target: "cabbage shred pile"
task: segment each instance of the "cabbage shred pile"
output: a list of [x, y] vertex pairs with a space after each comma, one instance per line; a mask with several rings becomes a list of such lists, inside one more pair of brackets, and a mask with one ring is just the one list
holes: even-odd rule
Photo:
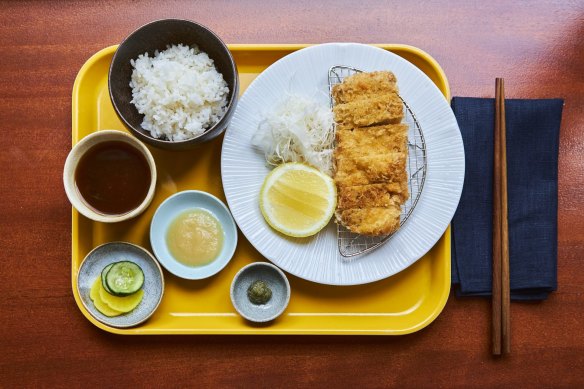
[[264, 152], [267, 163], [274, 166], [288, 162], [305, 162], [332, 177], [332, 158], [335, 136], [333, 115], [329, 107], [303, 96], [290, 95], [278, 104], [268, 113], [264, 115], [252, 140], [253, 144]]

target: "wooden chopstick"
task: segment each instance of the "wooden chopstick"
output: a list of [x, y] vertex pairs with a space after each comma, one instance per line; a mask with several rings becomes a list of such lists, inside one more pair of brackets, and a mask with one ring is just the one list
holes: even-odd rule
[[504, 80], [497, 77], [496, 82], [495, 113], [494, 152], [493, 210], [493, 277], [492, 300], [493, 309], [492, 320], [493, 331], [492, 335], [493, 347], [493, 354], [510, 353], [510, 290], [509, 267], [508, 224], [507, 189], [506, 133]]
[[505, 100], [504, 79], [500, 79], [500, 104], [499, 108], [500, 126], [500, 142], [501, 172], [500, 176], [501, 202], [501, 277], [502, 321], [502, 351], [504, 355], [510, 353], [510, 279], [509, 256], [508, 215], [507, 168], [506, 129]]
[[501, 255], [501, 164], [500, 140], [501, 130], [500, 103], [501, 97], [500, 83], [500, 79], [496, 78], [495, 110], [494, 146], [493, 167], [493, 222], [492, 245], [492, 349], [493, 355], [501, 355], [502, 311], [501, 284], [502, 280], [501, 273], [502, 262]]

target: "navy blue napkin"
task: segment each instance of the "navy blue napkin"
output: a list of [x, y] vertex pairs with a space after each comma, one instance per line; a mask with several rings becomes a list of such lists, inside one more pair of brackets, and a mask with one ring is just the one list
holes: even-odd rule
[[[563, 103], [562, 99], [530, 100], [506, 99], [506, 107], [509, 242], [511, 298], [515, 300], [545, 300], [549, 293], [557, 289], [557, 193], [559, 132]], [[452, 283], [460, 285], [456, 293], [463, 296], [489, 296], [492, 289], [492, 223], [493, 135], [495, 112], [495, 99], [453, 97], [452, 107], [461, 131], [465, 149], [465, 180], [460, 202], [452, 223]]]

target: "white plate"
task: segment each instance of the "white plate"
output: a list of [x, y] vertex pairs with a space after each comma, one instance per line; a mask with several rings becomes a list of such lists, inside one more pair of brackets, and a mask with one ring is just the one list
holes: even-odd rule
[[[332, 43], [309, 47], [293, 53], [274, 63], [254, 80], [242, 96], [224, 138], [221, 161], [223, 186], [230, 209], [243, 234], [261, 254], [286, 271], [301, 278], [318, 283], [336, 285], [351, 285], [368, 283], [386, 278], [408, 267], [429, 251], [442, 235], [450, 222], [458, 205], [464, 179], [464, 151], [461, 135], [453, 112], [441, 92], [425, 74], [411, 63], [388, 51], [368, 45], [348, 43]], [[344, 258], [338, 253], [335, 223], [331, 222], [327, 227], [314, 237], [301, 239], [288, 238], [271, 229], [264, 219], [259, 209], [258, 196], [263, 181], [269, 170], [262, 155], [250, 142], [262, 115], [284, 97], [285, 92], [309, 95], [328, 105], [328, 69], [335, 65], [348, 65], [365, 71], [391, 70], [397, 77], [400, 94], [409, 105], [419, 121], [426, 140], [428, 164], [426, 179], [420, 200], [409, 219], [387, 243], [374, 251], [349, 259]]]

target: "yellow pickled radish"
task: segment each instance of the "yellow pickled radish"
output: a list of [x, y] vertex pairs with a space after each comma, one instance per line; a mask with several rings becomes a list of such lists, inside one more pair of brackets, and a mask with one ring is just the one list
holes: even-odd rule
[[141, 289], [135, 293], [130, 295], [121, 297], [115, 296], [107, 292], [103, 287], [100, 280], [100, 286], [98, 291], [100, 299], [111, 308], [122, 313], [126, 313], [131, 311], [137, 307], [142, 300], [144, 293], [143, 289]]
[[101, 277], [98, 277], [94, 282], [90, 290], [90, 297], [94, 304], [97, 310], [106, 316], [111, 317], [120, 316], [122, 312], [114, 309], [101, 300], [100, 293], [100, 289], [103, 289], [101, 281]]

